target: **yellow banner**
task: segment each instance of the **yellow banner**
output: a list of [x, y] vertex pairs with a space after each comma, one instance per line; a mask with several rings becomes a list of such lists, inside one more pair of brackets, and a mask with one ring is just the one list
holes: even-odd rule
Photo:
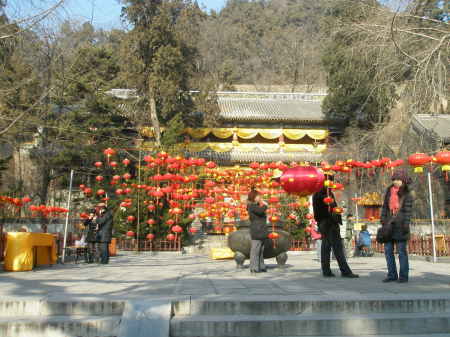
[[231, 143], [208, 143], [208, 145], [213, 151], [220, 152], [227, 152], [232, 150], [233, 148], [233, 144]]
[[263, 129], [262, 131], [261, 129], [259, 133], [263, 138], [268, 139], [276, 139], [280, 137], [283, 133], [283, 130], [281, 129]]
[[211, 131], [213, 135], [219, 138], [224, 139], [231, 137], [233, 134], [233, 130], [229, 128], [215, 128]]
[[280, 148], [280, 145], [278, 144], [257, 144], [257, 147], [260, 151], [265, 152], [278, 152]]
[[256, 137], [258, 134], [259, 129], [251, 129], [243, 128], [242, 130], [240, 127], [237, 131], [238, 138], [239, 137], [243, 139], [250, 139]]

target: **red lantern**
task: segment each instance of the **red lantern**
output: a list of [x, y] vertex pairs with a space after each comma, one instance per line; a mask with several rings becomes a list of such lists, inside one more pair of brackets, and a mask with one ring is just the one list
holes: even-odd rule
[[293, 213], [292, 213], [288, 215], [288, 218], [292, 220], [297, 220], [297, 216]]
[[168, 219], [166, 222], [167, 225], [171, 226], [175, 224], [175, 221], [172, 219]]
[[195, 220], [196, 217], [194, 213], [190, 213], [192, 214], [189, 214], [188, 219], [191, 220]]
[[135, 233], [132, 231], [128, 231], [126, 234], [127, 237], [131, 238], [135, 236]]
[[251, 162], [253, 163], [250, 163], [249, 167], [255, 170], [260, 168], [260, 164], [256, 162]]
[[92, 193], [92, 189], [90, 188], [85, 188], [83, 192], [84, 192], [85, 195], [90, 195]]
[[275, 215], [270, 217], [269, 216], [269, 221], [273, 223], [274, 223], [279, 221], [279, 217]]
[[130, 160], [126, 158], [127, 159], [125, 159], [122, 161], [123, 165], [128, 166], [130, 164]]
[[79, 185], [80, 190], [83, 190], [87, 187], [83, 184]]
[[112, 161], [112, 163], [111, 161], [109, 165], [114, 168], [118, 166], [118, 163], [114, 161]]
[[276, 232], [272, 232], [268, 234], [268, 238], [274, 240], [278, 239], [279, 238], [279, 234]]
[[98, 161], [94, 163], [94, 167], [95, 166], [98, 168], [102, 167], [103, 163], [99, 161]]
[[206, 167], [210, 169], [212, 169], [216, 167], [216, 164], [214, 162], [210, 161], [206, 163]]
[[22, 202], [24, 203], [28, 203], [31, 202], [31, 198], [27, 197], [23, 197], [25, 198], [22, 198]]
[[311, 214], [309, 213], [305, 215], [305, 218], [309, 220], [311, 220], [315, 217]]
[[178, 234], [183, 232], [183, 228], [181, 227], [182, 226], [176, 225], [171, 228], [172, 232], [173, 232]]
[[131, 179], [132, 175], [129, 173], [125, 173], [123, 176], [124, 179], [127, 180]]
[[102, 176], [96, 176], [95, 180], [96, 178], [96, 181], [100, 182], [104, 180], [104, 177]]
[[167, 240], [172, 241], [174, 241], [176, 238], [177, 237], [173, 234], [171, 233], [167, 235]]
[[343, 208], [339, 207], [334, 207], [332, 211], [334, 212], [332, 213], [341, 214], [343, 213]]
[[153, 219], [149, 219], [148, 221], [147, 219], [147, 224], [151, 226], [155, 225], [156, 223], [157, 222]]
[[130, 215], [130, 216], [127, 217], [127, 221], [130, 222], [130, 223], [135, 221], [136, 220], [135, 216]]
[[445, 171], [445, 180], [448, 181], [448, 173], [450, 170], [450, 151], [443, 150], [443, 151], [438, 152], [435, 157], [436, 158], [436, 162], [442, 165], [442, 167], [441, 168], [444, 173]]
[[152, 233], [148, 233], [150, 234], [147, 234], [146, 238], [148, 239], [146, 240], [152, 241], [155, 237], [156, 236]]
[[96, 194], [99, 196], [104, 195], [105, 194], [105, 190], [101, 189], [97, 190]]
[[116, 151], [115, 150], [111, 148], [108, 148], [104, 150], [104, 154], [108, 157], [115, 155]]
[[189, 227], [189, 232], [192, 234], [198, 233], [196, 232], [198, 231], [197, 228], [191, 227], [190, 229]]
[[414, 172], [417, 173], [423, 173], [423, 166], [431, 162], [432, 158], [426, 154], [422, 153], [417, 153], [410, 156], [409, 155], [408, 161], [410, 165], [414, 167]]
[[324, 203], [328, 205], [329, 205], [334, 202], [334, 199], [331, 197], [327, 197], [323, 199]]
[[286, 169], [280, 179], [281, 185], [286, 192], [300, 196], [306, 196], [317, 192], [321, 190], [325, 179], [324, 174], [315, 167], [309, 166], [299, 166], [295, 167]]

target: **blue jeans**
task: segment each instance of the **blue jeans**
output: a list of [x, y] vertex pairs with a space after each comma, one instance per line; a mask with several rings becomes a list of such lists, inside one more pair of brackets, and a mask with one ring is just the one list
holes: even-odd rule
[[[388, 278], [392, 280], [402, 279], [403, 280], [408, 280], [409, 276], [409, 262], [407, 250], [407, 241], [390, 241], [384, 245], [385, 254], [388, 270]], [[396, 262], [394, 254], [394, 244], [396, 244], [399, 256], [400, 270], [400, 274], [397, 273], [397, 269]]]

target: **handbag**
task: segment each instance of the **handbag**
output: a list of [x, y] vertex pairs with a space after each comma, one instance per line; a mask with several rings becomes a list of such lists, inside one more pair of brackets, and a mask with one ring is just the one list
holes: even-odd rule
[[376, 241], [379, 243], [386, 243], [392, 240], [392, 223], [391, 221], [388, 223], [383, 225], [377, 230]]

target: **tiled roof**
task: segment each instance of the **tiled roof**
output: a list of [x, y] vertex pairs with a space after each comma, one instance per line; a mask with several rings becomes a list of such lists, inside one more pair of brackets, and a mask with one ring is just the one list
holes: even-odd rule
[[414, 116], [412, 123], [413, 127], [416, 131], [420, 133], [424, 133], [428, 136], [435, 139], [447, 144], [450, 143], [450, 115], [439, 114], [439, 115], [422, 114], [418, 114]]
[[188, 156], [205, 158], [205, 159], [214, 161], [220, 164], [227, 164], [250, 163], [255, 161], [258, 162], [276, 162], [280, 161], [287, 162], [295, 161], [297, 162], [301, 161], [318, 162], [322, 161], [322, 156], [320, 153], [302, 152], [292, 152], [288, 153], [272, 152], [237, 152], [239, 151], [225, 152], [203, 151], [202, 152], [190, 153], [185, 154]]
[[321, 102], [317, 101], [306, 101], [290, 99], [286, 99], [248, 98], [237, 98], [219, 97], [218, 102], [220, 109], [220, 116], [227, 121], [268, 121], [291, 122], [300, 121], [321, 122], [326, 119], [321, 109]]

